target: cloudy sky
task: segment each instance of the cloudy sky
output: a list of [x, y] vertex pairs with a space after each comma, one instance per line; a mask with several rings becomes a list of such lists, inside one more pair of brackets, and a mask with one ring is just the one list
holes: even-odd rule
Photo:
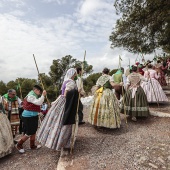
[[37, 78], [37, 73], [33, 58], [33, 54], [35, 55], [39, 68], [40, 72], [48, 74], [50, 66], [51, 66], [53, 59], [61, 58], [67, 55], [71, 55], [78, 60], [82, 61], [85, 49], [87, 53], [86, 59], [89, 64], [93, 65], [94, 72], [100, 71], [105, 67], [112, 69], [117, 68], [119, 55], [121, 55], [123, 60], [122, 65], [127, 67], [129, 58], [131, 58], [131, 64], [133, 63], [137, 56], [129, 53], [121, 49], [110, 49], [110, 44], [109, 37], [118, 17], [115, 12], [114, 5], [114, 0], [0, 0], [0, 65], [1, 73], [0, 79], [7, 83], [9, 80], [14, 80], [18, 77], [29, 78]]

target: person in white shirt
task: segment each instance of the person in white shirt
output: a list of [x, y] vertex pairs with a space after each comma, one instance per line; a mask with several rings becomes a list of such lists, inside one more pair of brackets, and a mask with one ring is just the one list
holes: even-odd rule
[[[22, 137], [16, 145], [17, 150], [21, 153], [24, 153], [25, 151], [23, 147], [23, 143], [28, 139], [30, 138], [30, 149], [37, 149], [41, 147], [41, 145], [35, 145], [35, 140], [36, 132], [38, 128], [38, 114], [41, 110], [40, 107], [44, 101], [45, 95], [46, 95], [46, 91], [41, 88], [40, 86], [36, 85], [33, 88], [33, 90], [29, 92], [27, 96], [24, 98], [23, 105], [24, 110], [22, 114], [22, 118], [24, 126], [24, 131], [25, 135], [23, 136]], [[38, 96], [42, 95], [41, 96], [41, 97]]]

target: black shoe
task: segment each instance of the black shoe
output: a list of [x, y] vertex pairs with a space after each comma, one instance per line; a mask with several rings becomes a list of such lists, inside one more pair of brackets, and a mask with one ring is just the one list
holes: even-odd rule
[[85, 124], [85, 122], [83, 121], [78, 123], [80, 124], [79, 125]]
[[19, 141], [14, 140], [14, 141], [15, 146], [18, 142]]

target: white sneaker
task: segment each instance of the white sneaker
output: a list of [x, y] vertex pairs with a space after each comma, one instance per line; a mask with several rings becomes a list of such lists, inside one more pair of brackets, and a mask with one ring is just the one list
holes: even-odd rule
[[136, 117], [132, 117], [132, 121], [136, 121], [135, 122], [137, 121]]
[[35, 149], [39, 149], [43, 146], [41, 145], [37, 145], [37, 148]]
[[22, 147], [22, 149], [20, 148], [18, 148], [18, 144], [15, 145], [16, 148], [19, 152], [20, 153], [22, 154], [26, 152], [25, 151]]

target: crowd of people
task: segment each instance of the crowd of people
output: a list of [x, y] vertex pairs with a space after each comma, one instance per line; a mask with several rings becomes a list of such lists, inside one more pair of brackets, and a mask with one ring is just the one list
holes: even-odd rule
[[[8, 93], [0, 97], [0, 115], [2, 123], [0, 121], [0, 126], [3, 126], [3, 130], [0, 131], [0, 158], [12, 152], [12, 148], [15, 146], [19, 153], [25, 153], [23, 145], [29, 138], [30, 142], [30, 149], [39, 149], [42, 145], [58, 151], [65, 150], [69, 150], [74, 147], [74, 144], [76, 139], [78, 126], [85, 123], [83, 119], [83, 105], [81, 102], [80, 98], [85, 95], [82, 78], [83, 71], [81, 67], [75, 68], [68, 69], [63, 82], [61, 90], [61, 94], [55, 101], [51, 103], [51, 106], [48, 110], [48, 105], [44, 102], [47, 92], [38, 85], [33, 86], [33, 88], [23, 100], [23, 101], [16, 95], [16, 91], [13, 89], [8, 90]], [[88, 122], [92, 125], [98, 127], [102, 127], [114, 129], [115, 128], [120, 128], [121, 124], [121, 114], [127, 114], [134, 122], [140, 117], [149, 117], [149, 107], [148, 103], [155, 103], [168, 102], [168, 99], [163, 90], [162, 87], [167, 85], [165, 74], [169, 75], [170, 63], [170, 58], [166, 62], [159, 60], [154, 64], [150, 61], [144, 64], [136, 63], [130, 67], [124, 72], [124, 68], [119, 68], [115, 74], [109, 75], [110, 71], [108, 68], [104, 68], [101, 75], [96, 82], [94, 97], [91, 103]], [[40, 111], [43, 115], [43, 120], [40, 125], [38, 130], [39, 118]], [[14, 140], [18, 132], [23, 135], [18, 141]], [[36, 137], [39, 144], [36, 144]]]

